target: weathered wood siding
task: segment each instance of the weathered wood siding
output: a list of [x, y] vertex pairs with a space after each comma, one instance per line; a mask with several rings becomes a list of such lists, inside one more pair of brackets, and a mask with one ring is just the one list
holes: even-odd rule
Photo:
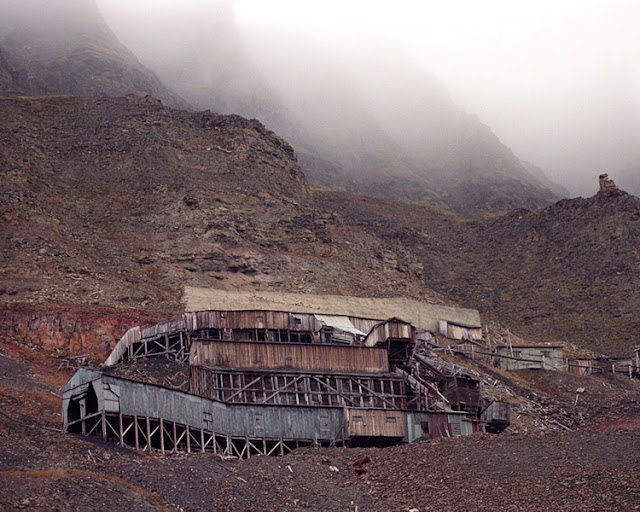
[[472, 340], [477, 341], [482, 340], [482, 331], [481, 327], [474, 327], [458, 325], [444, 320], [439, 320], [439, 324], [438, 329], [439, 333], [450, 339], [463, 340]]
[[363, 332], [368, 334], [374, 326], [380, 323], [380, 320], [374, 319], [361, 318], [352, 316], [348, 316], [349, 320], [351, 321], [355, 328]]
[[584, 358], [567, 358], [567, 371], [572, 374], [580, 376], [585, 376], [591, 374], [591, 364], [592, 360]]
[[191, 366], [206, 366], [240, 368], [287, 369], [310, 371], [352, 371], [389, 373], [389, 367], [386, 348], [374, 348], [309, 344], [291, 344], [256, 342], [234, 342], [195, 340], [191, 346], [189, 361]]
[[105, 366], [115, 365], [123, 356], [125, 352], [129, 349], [129, 347], [141, 340], [141, 331], [139, 325], [129, 329], [122, 337], [111, 353], [105, 361]]
[[186, 325], [184, 315], [171, 320], [157, 324], [148, 328], [145, 328], [141, 333], [141, 338], [153, 338], [164, 335], [167, 335], [184, 330]]
[[407, 413], [406, 417], [407, 425], [407, 441], [412, 442], [418, 439], [423, 438], [432, 439], [471, 435], [477, 430], [475, 424], [468, 417], [465, 413], [449, 413], [440, 411], [436, 412], [423, 412]]
[[633, 359], [629, 357], [630, 358], [597, 358], [592, 361], [591, 368], [591, 374], [602, 373], [628, 373], [633, 365]]
[[562, 346], [515, 346], [511, 347], [497, 347], [496, 352], [497, 357], [494, 360], [494, 366], [508, 371], [512, 371], [532, 369], [555, 370], [560, 371], [565, 369], [565, 364]]
[[473, 340], [482, 340], [482, 328], [472, 328], [459, 326], [452, 324], [447, 324], [447, 337], [453, 339], [464, 339], [469, 337]]
[[277, 311], [248, 310], [244, 311], [201, 311], [183, 314], [188, 330], [192, 331], [205, 328], [217, 328], [222, 329], [227, 328], [240, 330], [245, 329], [271, 329], [306, 331], [317, 331], [315, 318], [313, 314], [301, 314]]
[[480, 382], [472, 378], [454, 377], [448, 381], [442, 394], [448, 399], [452, 406], [456, 406], [457, 410], [461, 410], [473, 412], [477, 411], [480, 406], [481, 400]]
[[345, 411], [345, 417], [347, 421], [347, 431], [349, 437], [389, 437], [404, 438], [406, 434], [405, 430], [405, 415], [402, 411], [380, 410], [354, 409], [347, 408]]
[[373, 327], [365, 340], [365, 345], [371, 347], [376, 345], [385, 343], [389, 339], [405, 339], [415, 343], [416, 333], [415, 327], [408, 323], [398, 320], [393, 319], [378, 324]]
[[481, 414], [481, 419], [485, 421], [500, 421], [508, 423], [510, 422], [510, 407], [509, 403], [496, 401], [490, 404]]

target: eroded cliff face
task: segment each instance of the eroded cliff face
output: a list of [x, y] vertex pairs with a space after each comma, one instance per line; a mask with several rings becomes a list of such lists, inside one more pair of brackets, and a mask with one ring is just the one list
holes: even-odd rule
[[261, 251], [248, 241], [245, 231], [261, 232], [254, 237], [268, 240], [270, 232], [285, 232], [290, 239], [299, 237], [292, 225], [313, 224], [310, 192], [290, 146], [259, 123], [234, 116], [220, 116], [209, 112], [193, 113], [171, 109], [150, 98], [94, 99], [70, 96], [37, 98], [6, 96], [0, 99], [3, 122], [0, 132], [1, 193], [4, 201], [0, 204], [2, 256], [0, 299], [6, 303], [58, 302], [159, 308], [171, 311], [179, 309], [182, 281], [196, 280], [212, 286], [217, 280], [216, 270], [235, 270], [244, 276], [254, 273]]
[[105, 359], [122, 335], [130, 328], [137, 325], [149, 326], [165, 319], [163, 313], [144, 311], [120, 310], [104, 307], [82, 307], [66, 305], [38, 305], [38, 307], [16, 307], [0, 309], [0, 332], [3, 340], [16, 342], [27, 346], [40, 347], [53, 351], [60, 356], [75, 356], [87, 353], [94, 362], [101, 362]]

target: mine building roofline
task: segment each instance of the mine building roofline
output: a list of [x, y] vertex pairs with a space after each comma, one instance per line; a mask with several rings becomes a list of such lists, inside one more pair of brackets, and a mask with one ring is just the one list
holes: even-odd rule
[[468, 323], [457, 321], [451, 320], [444, 318], [439, 320], [444, 321], [448, 324], [469, 329], [481, 329], [482, 327], [481, 323], [476, 324]]

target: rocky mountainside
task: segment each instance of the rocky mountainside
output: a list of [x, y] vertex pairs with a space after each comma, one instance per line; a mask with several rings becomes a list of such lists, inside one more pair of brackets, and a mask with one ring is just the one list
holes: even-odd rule
[[495, 219], [467, 222], [436, 215], [432, 211], [392, 202], [328, 192], [317, 192], [316, 196], [327, 209], [343, 214], [347, 226], [375, 234], [390, 250], [398, 251], [401, 246], [422, 269], [422, 279], [431, 289], [466, 306], [478, 308], [486, 319], [496, 320], [531, 339], [542, 341], [568, 341], [597, 353], [629, 356], [637, 342], [636, 333], [640, 327], [640, 318], [637, 313], [640, 302], [640, 199], [617, 188], [611, 180], [603, 179], [601, 191], [592, 198], [564, 200], [544, 209], [535, 211], [517, 210]]
[[[165, 82], [197, 108], [258, 119], [294, 145], [302, 170], [313, 185], [429, 205], [467, 217], [510, 210], [517, 207], [536, 208], [549, 205], [567, 192], [519, 160], [493, 133], [474, 116], [466, 114], [454, 105], [444, 87], [431, 75], [419, 72], [402, 52], [378, 49], [372, 62], [370, 53], [335, 59], [335, 52], [300, 38], [244, 31], [235, 23], [232, 4], [224, 2], [211, 9], [210, 15], [175, 20], [160, 33], [150, 32], [137, 49]], [[187, 102], [171, 91], [120, 42], [103, 19], [93, 0], [67, 1], [28, 0], [0, 5], [0, 89], [28, 95], [79, 94], [94, 96], [151, 95], [169, 105], [187, 108]]]
[[640, 199], [621, 190], [604, 175], [599, 192], [594, 197], [565, 200], [540, 211], [516, 211], [478, 227], [476, 248], [487, 256], [475, 292], [486, 291], [488, 283], [493, 283], [494, 291], [491, 309], [502, 319], [512, 318], [527, 334], [573, 340], [596, 351], [616, 352], [620, 355], [630, 354], [630, 347], [638, 342], [635, 334], [640, 328], [640, 224]]
[[[222, 2], [196, 19], [187, 14], [167, 25], [173, 33], [166, 38], [155, 37], [153, 46], [140, 37], [132, 41], [133, 48], [161, 78], [197, 108], [255, 117], [290, 142], [296, 150], [303, 171], [312, 185], [431, 205], [466, 216], [510, 210], [518, 207], [535, 208], [546, 206], [568, 194], [565, 190], [554, 184], [522, 162], [476, 116], [465, 113], [454, 104], [445, 88], [434, 76], [419, 70], [403, 50], [383, 47], [357, 50], [317, 43], [301, 35], [243, 27], [234, 20], [232, 3]], [[146, 37], [153, 37], [154, 31], [149, 28]]]
[[187, 108], [187, 103], [164, 86], [155, 74], [141, 64], [133, 54], [121, 44], [102, 18], [93, 0], [25, 0], [20, 2], [3, 2], [0, 6], [0, 91], [11, 91], [29, 95], [66, 94], [81, 94], [97, 96], [119, 96], [131, 93], [143, 95], [149, 94], [171, 105]]
[[495, 219], [465, 222], [427, 207], [357, 195], [310, 189], [289, 145], [258, 122], [232, 116], [174, 110], [150, 98], [24, 97], [5, 94], [0, 100], [0, 169], [2, 265], [0, 299], [9, 308], [63, 303], [149, 310], [171, 314], [179, 310], [184, 285], [244, 290], [261, 289], [364, 296], [406, 296], [479, 308], [486, 318], [500, 321], [515, 331], [543, 341], [569, 341], [607, 353], [630, 354], [638, 327], [638, 251], [640, 244], [640, 200], [610, 186], [590, 199], [565, 200], [541, 211], [518, 211]]
[[[207, 112], [195, 114], [163, 107], [157, 100], [129, 96], [116, 99], [62, 96], [30, 99], [5, 95], [0, 102], [4, 121], [0, 137], [2, 149], [3, 271], [21, 292], [37, 294], [39, 300], [81, 300], [85, 303], [156, 303], [178, 306], [181, 282], [198, 271], [197, 282], [212, 286], [217, 278], [204, 276], [228, 265], [251, 274], [251, 257], [234, 241], [250, 228], [240, 216], [261, 224], [260, 237], [273, 231], [267, 222], [285, 224], [309, 207], [310, 192], [289, 145], [257, 122], [234, 116], [221, 116]], [[5, 286], [2, 293], [13, 295], [13, 286]], [[288, 228], [289, 237], [301, 237]], [[29, 297], [18, 294], [17, 299], [30, 301]]]

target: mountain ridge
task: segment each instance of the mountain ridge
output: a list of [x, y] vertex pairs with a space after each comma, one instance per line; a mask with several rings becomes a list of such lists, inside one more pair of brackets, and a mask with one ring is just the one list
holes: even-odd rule
[[533, 339], [572, 342], [591, 350], [614, 354], [626, 353], [633, 348], [633, 334], [639, 326], [633, 312], [639, 301], [640, 200], [614, 188], [587, 199], [564, 200], [539, 211], [518, 210], [495, 218], [464, 221], [430, 207], [341, 192], [309, 188], [292, 147], [257, 121], [205, 112], [195, 113], [173, 109], [147, 97], [95, 98], [76, 96], [26, 97], [6, 95], [0, 98], [0, 112], [6, 121], [0, 129], [2, 209], [0, 299], [4, 305], [63, 303], [178, 311], [184, 285], [239, 290], [265, 290], [378, 297], [400, 296], [479, 309], [486, 319], [495, 320]]

